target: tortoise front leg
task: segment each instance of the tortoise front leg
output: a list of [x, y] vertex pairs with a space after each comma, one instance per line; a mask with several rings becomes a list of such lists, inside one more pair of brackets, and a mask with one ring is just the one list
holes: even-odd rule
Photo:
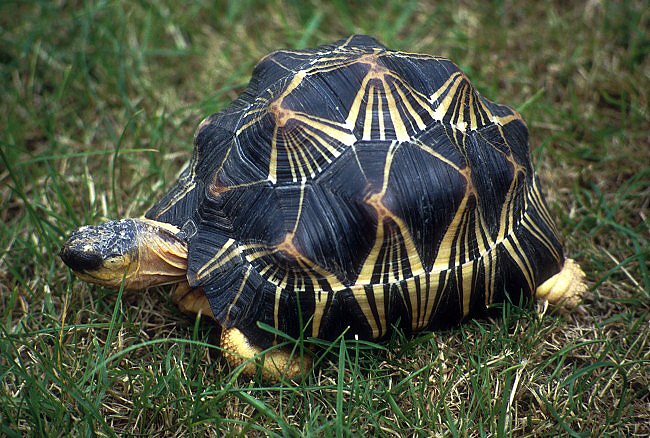
[[186, 281], [178, 284], [172, 293], [172, 300], [182, 312], [190, 314], [200, 314], [215, 319], [207, 298], [202, 288], [191, 288]]
[[223, 349], [223, 354], [231, 367], [236, 367], [247, 361], [243, 371], [245, 376], [253, 376], [260, 365], [264, 381], [277, 382], [282, 378], [291, 379], [297, 378], [307, 369], [311, 368], [311, 358], [307, 356], [301, 356], [300, 352], [283, 348], [279, 348], [260, 354], [263, 350], [259, 347], [252, 344], [240, 330], [234, 327], [222, 330], [221, 345]]
[[[223, 349], [223, 355], [231, 367], [236, 367], [247, 361], [242, 374], [249, 377], [255, 375], [258, 366], [261, 366], [262, 376], [265, 381], [276, 382], [282, 377], [289, 379], [297, 378], [304, 370], [311, 367], [311, 359], [305, 356], [301, 358], [299, 352], [293, 352], [287, 349], [274, 349], [263, 354], [259, 354], [264, 350], [251, 343], [239, 329], [233, 328], [222, 329], [220, 345]], [[201, 288], [192, 288], [185, 282], [177, 285], [172, 294], [172, 299], [182, 312], [193, 314], [200, 314], [215, 319], [214, 315], [204, 292]]]

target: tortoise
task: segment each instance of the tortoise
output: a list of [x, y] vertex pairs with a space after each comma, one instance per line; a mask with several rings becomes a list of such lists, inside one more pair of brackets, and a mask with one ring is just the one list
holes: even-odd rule
[[[485, 313], [492, 304], [536, 297], [574, 307], [585, 290], [584, 274], [578, 264], [565, 256], [530, 159], [527, 127], [519, 112], [480, 96], [459, 67], [446, 58], [390, 50], [369, 36], [357, 35], [308, 50], [283, 50], [270, 53], [258, 63], [243, 94], [222, 111], [206, 118], [195, 132], [193, 157], [172, 188], [141, 218], [124, 219], [77, 229], [61, 249], [60, 257], [81, 280], [113, 288], [140, 289], [159, 285], [176, 284], [172, 297], [181, 310], [211, 316], [222, 328], [221, 345], [230, 364], [238, 365], [285, 339], [278, 334], [333, 339], [342, 336], [381, 341], [397, 326], [407, 333], [448, 326]], [[287, 347], [267, 350], [262, 367], [266, 376], [296, 376], [305, 366], [304, 359], [293, 357]], [[244, 372], [254, 372], [256, 365], [250, 360]]]

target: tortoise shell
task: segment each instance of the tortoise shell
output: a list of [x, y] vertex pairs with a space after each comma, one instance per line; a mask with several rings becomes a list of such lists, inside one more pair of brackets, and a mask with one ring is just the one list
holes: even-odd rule
[[492, 303], [529, 297], [540, 283], [559, 272], [565, 259], [530, 160], [526, 124], [514, 109], [485, 100], [473, 87], [464, 73], [450, 60], [433, 56], [392, 51], [367, 36], [355, 36], [310, 50], [274, 52], [260, 61], [245, 92], [224, 110], [205, 119], [196, 132], [193, 158], [174, 186], [145, 216], [180, 227], [189, 247], [187, 278], [191, 286], [204, 289], [216, 319], [225, 327], [237, 327], [255, 344], [262, 346], [273, 344], [274, 337], [260, 322], [296, 338], [300, 334], [328, 339], [344, 335], [379, 340], [397, 324], [408, 332], [456, 323], [468, 316], [480, 314]]

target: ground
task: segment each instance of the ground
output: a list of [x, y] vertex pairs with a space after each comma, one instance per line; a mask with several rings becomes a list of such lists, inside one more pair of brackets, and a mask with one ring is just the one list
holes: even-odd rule
[[[3, 2], [0, 6], [0, 422], [0, 435], [214, 435], [517, 435], [650, 435], [650, 275], [648, 271], [650, 194], [650, 56], [649, 9], [644, 1], [531, 2], [317, 2], [194, 2], [181, 8], [174, 1]], [[62, 242], [77, 225], [142, 214], [173, 181], [191, 154], [193, 131], [203, 117], [221, 109], [242, 91], [258, 58], [277, 48], [306, 48], [355, 33], [371, 34], [392, 48], [447, 56], [460, 65], [484, 96], [517, 108], [528, 122], [534, 159], [568, 254], [584, 267], [590, 288], [579, 312], [557, 315], [541, 304], [530, 310], [507, 305], [496, 318], [470, 322], [458, 328], [410, 337], [397, 334], [383, 345], [348, 342], [328, 343], [303, 381], [271, 385], [240, 378], [220, 360], [213, 325], [183, 315], [171, 304], [168, 288], [121, 294], [75, 281], [56, 255]]]

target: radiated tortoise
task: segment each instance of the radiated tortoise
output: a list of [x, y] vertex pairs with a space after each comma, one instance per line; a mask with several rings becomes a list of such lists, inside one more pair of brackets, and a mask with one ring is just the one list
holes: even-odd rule
[[[196, 131], [193, 157], [173, 187], [141, 218], [124, 219], [77, 229], [64, 246], [60, 256], [81, 280], [115, 288], [138, 289], [175, 283], [173, 298], [182, 310], [210, 315], [223, 329], [221, 341], [229, 361], [235, 365], [282, 340], [277, 334], [333, 339], [341, 335], [373, 340], [384, 338], [396, 324], [408, 332], [451, 325], [480, 314], [494, 303], [536, 296], [574, 306], [585, 289], [583, 272], [573, 260], [566, 258], [530, 160], [527, 127], [517, 111], [483, 98], [456, 65], [445, 58], [390, 50], [367, 36], [357, 36], [308, 50], [272, 52], [257, 64], [247, 89], [228, 108], [205, 119]], [[304, 365], [283, 348], [267, 353], [263, 370], [268, 376], [295, 375]]]

